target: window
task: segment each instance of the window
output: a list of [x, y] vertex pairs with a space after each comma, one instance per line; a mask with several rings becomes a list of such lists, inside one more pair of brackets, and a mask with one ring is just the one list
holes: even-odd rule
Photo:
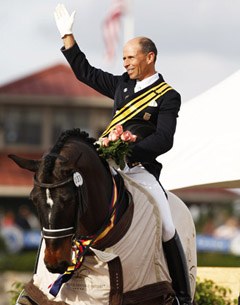
[[52, 142], [55, 142], [60, 133], [65, 130], [75, 128], [80, 128], [80, 129], [89, 133], [90, 131], [90, 111], [86, 109], [82, 109], [78, 108], [80, 109], [68, 109], [64, 111], [62, 110], [58, 110], [53, 113], [52, 120], [52, 133], [53, 139], [52, 137]]
[[36, 109], [14, 108], [9, 108], [5, 110], [5, 114], [3, 119], [4, 135], [4, 143], [7, 145], [41, 145], [42, 125], [42, 112]]

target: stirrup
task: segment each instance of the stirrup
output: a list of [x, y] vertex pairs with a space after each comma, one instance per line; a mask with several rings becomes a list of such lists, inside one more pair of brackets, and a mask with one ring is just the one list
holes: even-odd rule
[[177, 297], [175, 295], [174, 303], [172, 304], [177, 305], [181, 305]]
[[173, 305], [192, 305], [192, 302], [188, 301], [184, 301], [181, 303], [178, 298], [176, 295], [173, 303]]

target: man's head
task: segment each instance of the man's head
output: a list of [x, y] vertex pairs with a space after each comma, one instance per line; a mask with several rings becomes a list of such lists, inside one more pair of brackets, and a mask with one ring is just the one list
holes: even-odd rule
[[149, 38], [143, 37], [139, 37], [132, 39], [126, 43], [123, 49], [123, 64], [128, 74], [131, 79], [142, 80], [156, 73], [155, 68], [155, 64], [157, 56], [157, 50], [155, 45]]

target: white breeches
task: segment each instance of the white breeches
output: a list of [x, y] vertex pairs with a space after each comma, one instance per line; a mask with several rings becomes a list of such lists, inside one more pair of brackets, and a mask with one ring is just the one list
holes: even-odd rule
[[175, 232], [175, 227], [173, 223], [172, 217], [168, 201], [164, 192], [162, 188], [159, 183], [153, 175], [148, 172], [145, 168], [139, 165], [132, 168], [129, 168], [127, 165], [123, 171], [126, 174], [132, 179], [148, 190], [155, 199], [158, 204], [159, 209], [162, 216], [162, 230], [163, 234], [162, 238], [164, 242], [168, 241], [174, 236]]

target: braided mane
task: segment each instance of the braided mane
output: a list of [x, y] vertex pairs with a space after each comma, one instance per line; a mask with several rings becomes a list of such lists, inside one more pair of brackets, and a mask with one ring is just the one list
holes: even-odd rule
[[50, 151], [45, 157], [44, 159], [44, 163], [43, 174], [46, 180], [49, 177], [52, 172], [54, 168], [55, 162], [63, 147], [67, 141], [71, 138], [76, 138], [83, 141], [88, 144], [94, 149], [96, 149], [96, 144], [94, 144], [97, 140], [89, 136], [88, 132], [82, 131], [78, 128], [74, 128], [76, 129], [67, 130], [61, 133], [52, 149]]

